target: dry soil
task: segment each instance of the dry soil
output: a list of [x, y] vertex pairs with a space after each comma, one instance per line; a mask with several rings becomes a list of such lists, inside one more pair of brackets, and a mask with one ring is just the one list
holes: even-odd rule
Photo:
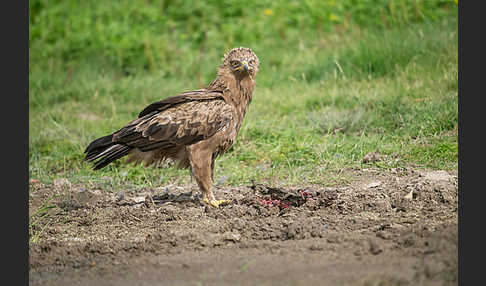
[[[458, 285], [458, 195], [457, 172], [415, 170], [411, 169], [376, 170], [370, 169], [350, 171], [355, 179], [353, 183], [337, 187], [308, 186], [282, 187], [255, 183], [250, 186], [214, 188], [216, 197], [230, 199], [232, 203], [218, 208], [209, 207], [200, 202], [197, 186], [165, 186], [155, 189], [135, 189], [110, 192], [71, 183], [66, 180], [57, 180], [49, 186], [31, 179], [29, 205], [31, 220], [29, 251], [29, 285]], [[35, 212], [45, 205], [56, 206], [41, 214]]]

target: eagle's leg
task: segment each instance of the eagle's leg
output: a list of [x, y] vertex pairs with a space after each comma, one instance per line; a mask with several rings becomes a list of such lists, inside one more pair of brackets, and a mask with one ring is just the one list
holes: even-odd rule
[[216, 200], [214, 195], [211, 189], [212, 167], [212, 157], [211, 153], [201, 150], [195, 150], [191, 148], [189, 151], [189, 159], [191, 167], [191, 171], [202, 193], [203, 201], [212, 206], [217, 207], [223, 204], [229, 203], [229, 200]]

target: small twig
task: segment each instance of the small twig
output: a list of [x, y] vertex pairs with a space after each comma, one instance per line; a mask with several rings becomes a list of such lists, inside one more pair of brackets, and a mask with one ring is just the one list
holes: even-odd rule
[[345, 79], [346, 77], [342, 68], [337, 60], [338, 59], [334, 59], [334, 62], [338, 68], [340, 72], [343, 76]]
[[63, 86], [64, 86], [71, 80], [73, 69], [72, 67], [69, 67], [65, 80], [63, 82]]
[[142, 222], [142, 220], [134, 215], [130, 213], [129, 213], [134, 219], [140, 222]]

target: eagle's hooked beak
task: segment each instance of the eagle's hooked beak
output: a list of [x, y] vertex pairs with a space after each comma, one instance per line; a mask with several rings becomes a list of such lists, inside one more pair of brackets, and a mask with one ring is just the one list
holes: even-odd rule
[[244, 72], [248, 72], [249, 68], [249, 66], [247, 62], [248, 61], [242, 61], [241, 63], [243, 67], [243, 69], [246, 71]]

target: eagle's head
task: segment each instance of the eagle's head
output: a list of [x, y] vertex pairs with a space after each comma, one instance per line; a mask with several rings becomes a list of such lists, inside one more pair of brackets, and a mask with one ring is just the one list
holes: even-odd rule
[[220, 67], [221, 68], [234, 74], [239, 77], [244, 77], [248, 75], [253, 79], [258, 71], [259, 64], [259, 60], [255, 53], [251, 49], [247, 48], [239, 47], [241, 48], [235, 48], [230, 51], [224, 56], [223, 61]]

